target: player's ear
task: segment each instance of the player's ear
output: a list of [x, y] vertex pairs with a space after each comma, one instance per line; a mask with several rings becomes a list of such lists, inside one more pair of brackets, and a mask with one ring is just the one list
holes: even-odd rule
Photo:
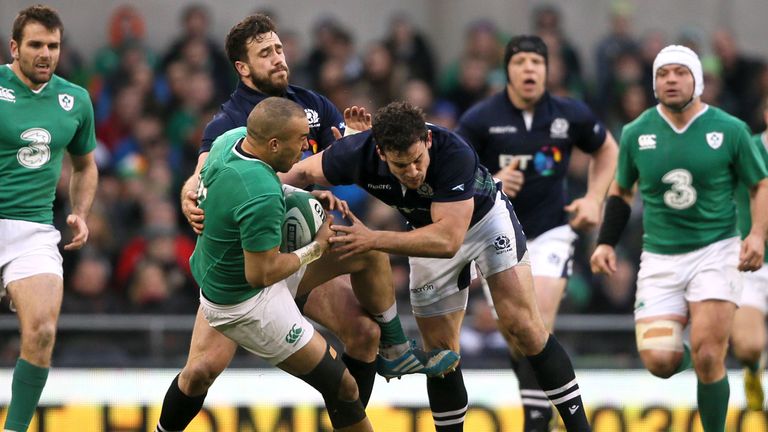
[[276, 137], [272, 137], [268, 142], [268, 147], [270, 152], [276, 153], [279, 149], [279, 139]]
[[381, 160], [386, 162], [386, 157], [377, 144], [376, 146], [376, 151]]
[[251, 73], [250, 68], [246, 62], [238, 61], [236, 61], [234, 65], [237, 72], [239, 76], [244, 77], [250, 77]]
[[14, 60], [18, 59], [19, 55], [19, 47], [17, 42], [13, 39], [11, 39], [9, 45], [11, 55]]
[[425, 144], [426, 144], [426, 148], [428, 151], [431, 147], [432, 143], [432, 132], [431, 130], [427, 130], [427, 138]]

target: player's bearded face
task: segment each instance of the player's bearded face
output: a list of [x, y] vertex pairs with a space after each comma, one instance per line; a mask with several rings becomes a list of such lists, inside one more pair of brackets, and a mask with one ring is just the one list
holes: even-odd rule
[[248, 51], [248, 58], [247, 67], [250, 73], [249, 78], [253, 87], [265, 94], [272, 96], [282, 96], [288, 86], [289, 69], [286, 63], [282, 44], [278, 36], [274, 33], [270, 33], [265, 35], [260, 35], [249, 44]]
[[50, 31], [38, 22], [30, 22], [23, 29], [20, 44], [12, 40], [11, 45], [12, 54], [26, 80], [33, 85], [39, 85], [48, 82], [51, 78], [59, 61], [61, 42], [61, 33], [59, 29]]
[[656, 92], [658, 100], [661, 104], [674, 110], [681, 110], [691, 99], [695, 88], [693, 76], [688, 68], [684, 66], [676, 64], [671, 64], [658, 68], [656, 75]]

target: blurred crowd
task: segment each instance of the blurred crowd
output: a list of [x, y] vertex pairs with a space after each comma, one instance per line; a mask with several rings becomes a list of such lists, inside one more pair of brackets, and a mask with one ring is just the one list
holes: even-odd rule
[[[89, 59], [77, 52], [77, 42], [65, 40], [57, 73], [89, 90], [95, 107], [100, 183], [89, 221], [90, 235], [89, 246], [75, 254], [63, 251], [66, 278], [62, 314], [195, 314], [198, 294], [187, 260], [195, 246], [195, 236], [180, 213], [178, 196], [182, 182], [194, 171], [202, 130], [237, 83], [234, 71], [223, 52], [223, 41], [211, 37], [211, 10], [199, 5], [188, 6], [179, 18], [181, 32], [165, 50], [154, 50], [149, 43], [143, 15], [151, 12], [127, 5], [116, 7], [108, 21], [108, 41]], [[363, 47], [340, 19], [329, 15], [318, 18], [311, 31], [312, 46], [304, 46], [301, 34], [272, 12], [263, 10], [276, 22], [291, 73], [290, 83], [313, 89], [327, 96], [339, 109], [357, 104], [373, 111], [391, 101], [405, 99], [425, 109], [429, 121], [452, 129], [466, 108], [506, 86], [502, 51], [511, 34], [488, 20], [474, 21], [463, 30], [463, 48], [459, 57], [440, 62], [427, 37], [405, 12], [391, 16], [387, 33]], [[638, 34], [633, 30], [631, 11], [618, 6], [611, 11], [610, 27], [592, 52], [579, 52], [563, 29], [563, 16], [555, 6], [539, 6], [533, 13], [531, 31], [543, 38], [549, 47], [547, 84], [551, 93], [585, 99], [618, 139], [622, 127], [654, 103], [651, 69], [653, 58], [664, 45], [677, 43], [689, 46], [703, 57], [705, 85], [703, 100], [720, 107], [746, 121], [755, 133], [764, 129], [760, 104], [768, 95], [768, 69], [764, 60], [743, 53], [731, 32], [723, 29], [706, 34], [692, 27], [675, 34], [659, 31]], [[592, 276], [587, 263], [595, 238], [584, 234], [578, 242], [574, 271], [562, 309], [566, 313], [631, 313], [641, 238], [640, 211], [635, 211], [621, 248], [617, 274], [609, 279]], [[504, 348], [479, 289], [472, 290], [463, 345], [466, 356]], [[371, 228], [402, 229], [402, 220], [387, 207], [373, 201], [353, 186], [335, 190]], [[569, 172], [572, 197], [582, 196], [586, 188], [588, 158], [575, 153]], [[392, 257], [400, 308], [409, 316], [407, 259]], [[63, 219], [68, 207], [68, 169], [66, 165], [55, 204], [56, 224], [65, 235], [69, 234]], [[593, 63], [594, 77], [584, 74], [587, 62]], [[9, 62], [8, 53], [0, 51], [1, 63]], [[56, 351], [66, 353], [66, 342], [61, 341]], [[6, 304], [0, 313], [10, 313]]]

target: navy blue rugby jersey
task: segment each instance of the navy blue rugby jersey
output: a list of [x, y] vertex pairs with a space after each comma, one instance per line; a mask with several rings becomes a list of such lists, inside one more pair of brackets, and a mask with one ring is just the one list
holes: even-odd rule
[[[310, 131], [308, 139], [309, 145], [308, 154], [316, 153], [328, 147], [335, 141], [330, 127], [335, 126], [343, 133], [344, 127], [343, 117], [338, 110], [326, 97], [307, 89], [289, 84], [284, 97], [297, 103], [304, 108], [309, 123]], [[235, 90], [227, 101], [222, 104], [218, 112], [206, 126], [204, 131], [199, 153], [209, 152], [213, 142], [217, 137], [234, 128], [246, 126], [247, 119], [254, 106], [269, 96], [248, 87], [240, 81]]]
[[567, 214], [563, 209], [567, 199], [566, 177], [572, 148], [576, 146], [587, 153], [592, 153], [601, 147], [607, 135], [603, 125], [583, 102], [568, 98], [553, 96], [546, 92], [535, 107], [531, 128], [527, 131], [522, 112], [512, 104], [505, 90], [477, 103], [461, 117], [456, 132], [475, 148], [482, 164], [494, 173], [519, 158], [519, 169], [524, 172], [525, 182], [522, 189], [512, 201], [517, 215], [528, 237], [533, 238], [553, 228], [567, 223]]
[[381, 201], [397, 209], [405, 218], [413, 229], [432, 224], [431, 211], [431, 202], [452, 202], [465, 200], [474, 197], [474, 209], [470, 227], [480, 220], [493, 206], [497, 192], [497, 188], [492, 177], [486, 168], [479, 164], [477, 154], [466, 142], [453, 132], [431, 124], [426, 124], [432, 132], [432, 145], [429, 151], [430, 163], [427, 169], [425, 181], [418, 190], [405, 189], [390, 172], [387, 164], [379, 158], [375, 146], [375, 141], [370, 130], [343, 138], [338, 144], [326, 149], [323, 154], [322, 165], [325, 177], [331, 184], [338, 185], [356, 184]]

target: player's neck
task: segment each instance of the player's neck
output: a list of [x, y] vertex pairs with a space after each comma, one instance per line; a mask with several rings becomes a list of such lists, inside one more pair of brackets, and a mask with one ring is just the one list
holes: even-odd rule
[[506, 91], [507, 95], [510, 101], [514, 107], [522, 111], [534, 112], [535, 106], [539, 99], [535, 100], [526, 100], [521, 97], [512, 89], [507, 84]]
[[242, 151], [248, 155], [256, 158], [266, 163], [271, 166], [273, 165], [269, 161], [265, 159], [264, 155], [257, 146], [253, 143], [248, 135], [242, 140], [240, 147]]
[[686, 109], [679, 111], [670, 108], [660, 103], [659, 105], [662, 112], [673, 124], [676, 128], [683, 128], [706, 106], [701, 102], [700, 98], [695, 98]]
[[20, 65], [18, 60], [14, 60], [11, 64], [11, 68], [15, 75], [28, 87], [33, 91], [37, 91], [41, 89], [48, 82], [37, 84], [32, 82], [21, 70]]

